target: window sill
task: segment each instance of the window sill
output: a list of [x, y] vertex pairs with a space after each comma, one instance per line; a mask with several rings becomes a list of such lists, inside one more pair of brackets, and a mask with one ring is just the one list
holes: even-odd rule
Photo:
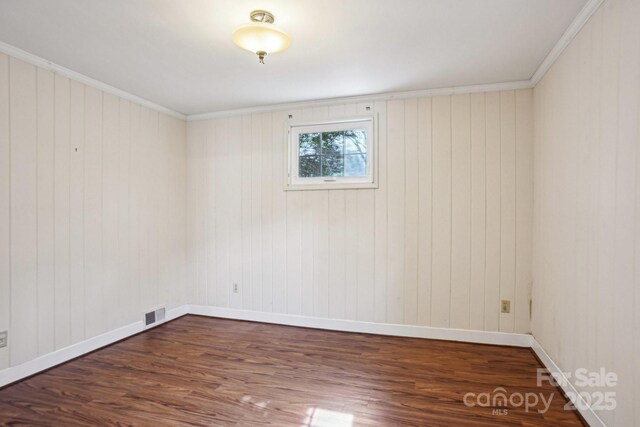
[[378, 183], [337, 183], [327, 183], [305, 184], [287, 184], [284, 191], [318, 190], [338, 190], [361, 189], [378, 189]]

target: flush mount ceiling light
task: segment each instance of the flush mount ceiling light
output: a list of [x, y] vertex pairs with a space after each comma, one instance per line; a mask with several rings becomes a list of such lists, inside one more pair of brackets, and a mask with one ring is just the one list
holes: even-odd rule
[[251, 23], [238, 26], [233, 32], [232, 37], [235, 44], [241, 48], [252, 52], [258, 55], [260, 63], [264, 64], [264, 57], [268, 54], [279, 52], [285, 50], [290, 44], [290, 37], [283, 31], [273, 25], [275, 18], [270, 12], [262, 10], [255, 10], [250, 13]]

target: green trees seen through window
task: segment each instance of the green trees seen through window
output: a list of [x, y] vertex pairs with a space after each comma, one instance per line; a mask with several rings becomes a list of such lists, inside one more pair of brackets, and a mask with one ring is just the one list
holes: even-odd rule
[[348, 176], [366, 176], [366, 133], [364, 129], [350, 130], [299, 134], [299, 177], [325, 177]]

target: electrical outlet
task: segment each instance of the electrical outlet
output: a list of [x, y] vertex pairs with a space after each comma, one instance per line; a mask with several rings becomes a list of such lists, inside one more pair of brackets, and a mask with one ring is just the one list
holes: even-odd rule
[[238, 293], [239, 291], [239, 287], [237, 283], [234, 283], [233, 286], [233, 293]]
[[501, 300], [501, 313], [510, 313], [510, 305], [511, 301], [509, 300]]
[[0, 333], [0, 348], [2, 347], [6, 347], [8, 344], [8, 331], [3, 331], [1, 332]]

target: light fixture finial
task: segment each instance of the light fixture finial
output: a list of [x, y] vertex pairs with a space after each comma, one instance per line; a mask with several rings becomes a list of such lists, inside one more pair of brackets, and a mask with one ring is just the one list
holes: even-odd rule
[[274, 16], [270, 12], [263, 10], [255, 10], [250, 13], [250, 18], [252, 22], [256, 22], [269, 23], [271, 24], [275, 22], [275, 20]]

